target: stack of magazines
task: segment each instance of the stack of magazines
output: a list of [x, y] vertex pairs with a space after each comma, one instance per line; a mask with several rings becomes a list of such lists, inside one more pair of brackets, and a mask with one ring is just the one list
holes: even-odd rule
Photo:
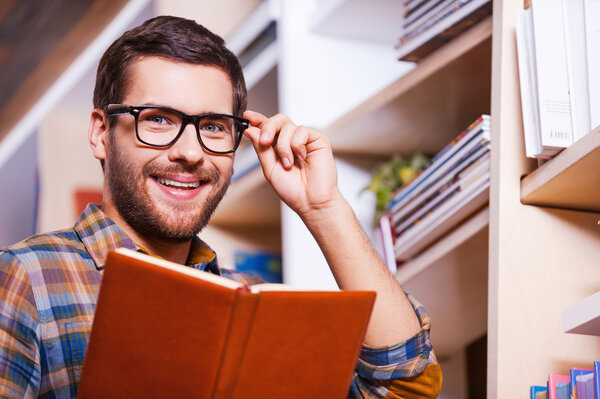
[[492, 0], [403, 0], [405, 9], [402, 25], [403, 30], [397, 46], [400, 60], [409, 61], [418, 61], [445, 43], [492, 13]]
[[[454, 140], [444, 148], [418, 176], [398, 191], [388, 207], [388, 211], [382, 218], [381, 227], [384, 234], [386, 229], [392, 232], [394, 241], [393, 248], [395, 261], [405, 261], [418, 253], [443, 235], [467, 217], [489, 202], [490, 154], [490, 116], [482, 115]], [[391, 250], [386, 248], [386, 259]]]

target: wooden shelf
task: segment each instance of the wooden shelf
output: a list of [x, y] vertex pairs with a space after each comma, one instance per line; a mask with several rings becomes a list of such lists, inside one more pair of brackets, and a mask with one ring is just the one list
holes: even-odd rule
[[566, 333], [571, 333], [600, 336], [600, 291], [571, 306], [563, 311], [563, 328]]
[[530, 205], [535, 205], [600, 212], [600, 160], [600, 126], [599, 126], [551, 160], [524, 178], [521, 182], [521, 202]]
[[473, 27], [420, 62], [417, 67], [375, 95], [356, 107], [325, 129], [337, 153], [358, 153], [378, 155], [388, 155], [392, 153], [410, 153], [418, 151], [436, 153], [481, 115], [490, 112], [491, 80], [491, 43], [492, 21], [491, 17]]
[[480, 337], [487, 331], [488, 246], [489, 207], [486, 207], [478, 212], [420, 255], [399, 267], [395, 277], [405, 291], [417, 298], [426, 308], [433, 320], [431, 335], [438, 356], [443, 357], [452, 355]]
[[280, 204], [279, 199], [266, 180], [260, 167], [256, 167], [239, 179], [232, 183], [211, 220], [211, 225], [218, 227], [226, 227], [237, 228], [245, 226], [261, 226], [261, 228], [273, 228], [280, 225]]

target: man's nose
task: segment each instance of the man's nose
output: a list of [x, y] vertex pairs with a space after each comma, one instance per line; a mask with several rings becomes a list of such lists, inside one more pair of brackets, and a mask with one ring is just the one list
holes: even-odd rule
[[182, 134], [176, 142], [169, 149], [169, 160], [173, 162], [184, 162], [190, 164], [195, 164], [199, 162], [203, 159], [205, 152], [198, 139], [196, 129], [194, 125], [190, 123], [185, 128]]

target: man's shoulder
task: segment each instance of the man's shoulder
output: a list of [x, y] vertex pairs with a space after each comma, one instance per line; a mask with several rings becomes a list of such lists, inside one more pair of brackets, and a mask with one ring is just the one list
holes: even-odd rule
[[51, 260], [69, 253], [84, 251], [86, 250], [73, 228], [69, 228], [52, 232], [33, 235], [17, 243], [0, 249], [0, 258], [3, 262], [16, 261], [22, 263], [27, 263], [44, 259]]

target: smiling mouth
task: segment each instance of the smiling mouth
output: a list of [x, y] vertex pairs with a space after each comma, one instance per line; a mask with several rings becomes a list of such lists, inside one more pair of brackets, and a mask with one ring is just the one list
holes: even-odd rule
[[175, 188], [185, 190], [192, 190], [198, 188], [202, 183], [201, 181], [189, 182], [181, 182], [160, 177], [154, 177], [155, 180], [162, 185], [171, 188]]

